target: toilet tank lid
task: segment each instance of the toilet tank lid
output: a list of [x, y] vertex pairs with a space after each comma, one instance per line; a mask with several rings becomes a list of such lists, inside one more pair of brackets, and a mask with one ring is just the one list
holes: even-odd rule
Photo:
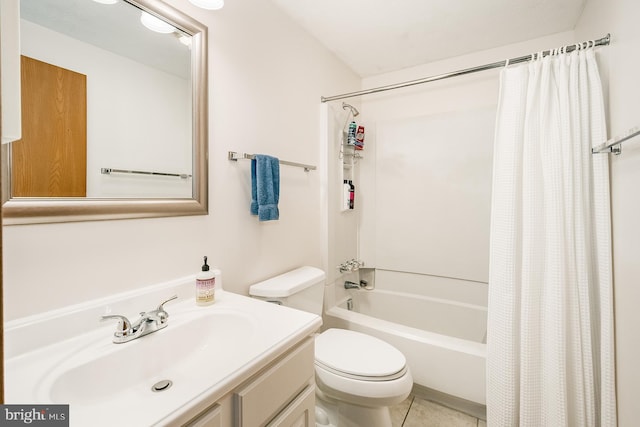
[[290, 296], [313, 285], [323, 282], [325, 278], [325, 272], [317, 268], [309, 266], [304, 266], [250, 286], [249, 293], [251, 296], [281, 298]]

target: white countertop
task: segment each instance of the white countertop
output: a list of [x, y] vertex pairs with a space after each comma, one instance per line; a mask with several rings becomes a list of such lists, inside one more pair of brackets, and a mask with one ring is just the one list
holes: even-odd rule
[[[36, 404], [70, 404], [70, 422], [72, 426], [127, 426], [164, 425], [187, 421], [195, 408], [205, 408], [215, 402], [301, 340], [317, 331], [321, 324], [320, 316], [218, 290], [214, 305], [202, 307], [196, 305], [193, 297], [169, 303], [164, 307], [170, 315], [168, 327], [125, 344], [113, 344], [111, 338], [116, 324], [96, 322], [97, 326], [88, 328], [87, 332], [51, 343], [43, 338], [44, 345], [38, 348], [32, 341], [27, 345], [21, 342], [12, 350], [11, 340], [25, 333], [46, 335], [51, 328], [49, 323], [39, 329], [36, 319], [10, 324], [7, 333], [10, 358], [5, 361], [5, 403]], [[174, 381], [171, 388], [159, 393], [152, 393], [150, 387], [161, 378]], [[63, 313], [58, 312], [55, 317], [58, 326], [65, 322]], [[152, 308], [156, 300], [150, 300], [143, 309]]]

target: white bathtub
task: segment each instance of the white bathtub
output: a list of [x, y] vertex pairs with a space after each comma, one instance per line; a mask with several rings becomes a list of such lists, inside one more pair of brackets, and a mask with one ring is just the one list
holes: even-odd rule
[[[376, 336], [393, 345], [405, 354], [415, 383], [421, 386], [476, 403], [485, 405], [486, 318], [487, 314], [486, 306], [414, 293], [383, 289], [350, 291], [346, 293], [341, 289], [336, 289], [337, 303], [325, 313], [325, 326], [349, 329]], [[348, 298], [352, 299], [352, 310], [347, 309]], [[429, 286], [420, 286], [419, 289], [429, 289]]]

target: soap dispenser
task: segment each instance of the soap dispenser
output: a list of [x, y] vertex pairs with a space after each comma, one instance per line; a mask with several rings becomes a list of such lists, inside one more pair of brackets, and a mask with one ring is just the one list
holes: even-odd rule
[[216, 276], [215, 271], [212, 271], [207, 263], [207, 256], [204, 256], [204, 263], [201, 268], [201, 272], [198, 273], [196, 277], [196, 304], [202, 306], [209, 305], [215, 302], [215, 294]]

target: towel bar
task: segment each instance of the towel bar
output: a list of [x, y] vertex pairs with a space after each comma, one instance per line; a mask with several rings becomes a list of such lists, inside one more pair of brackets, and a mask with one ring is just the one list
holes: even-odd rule
[[[235, 161], [243, 159], [253, 159], [255, 155], [254, 154], [240, 153], [242, 154], [232, 151], [228, 151], [228, 160]], [[306, 172], [317, 169], [316, 166], [282, 160], [279, 159], [279, 164], [303, 168]]]

